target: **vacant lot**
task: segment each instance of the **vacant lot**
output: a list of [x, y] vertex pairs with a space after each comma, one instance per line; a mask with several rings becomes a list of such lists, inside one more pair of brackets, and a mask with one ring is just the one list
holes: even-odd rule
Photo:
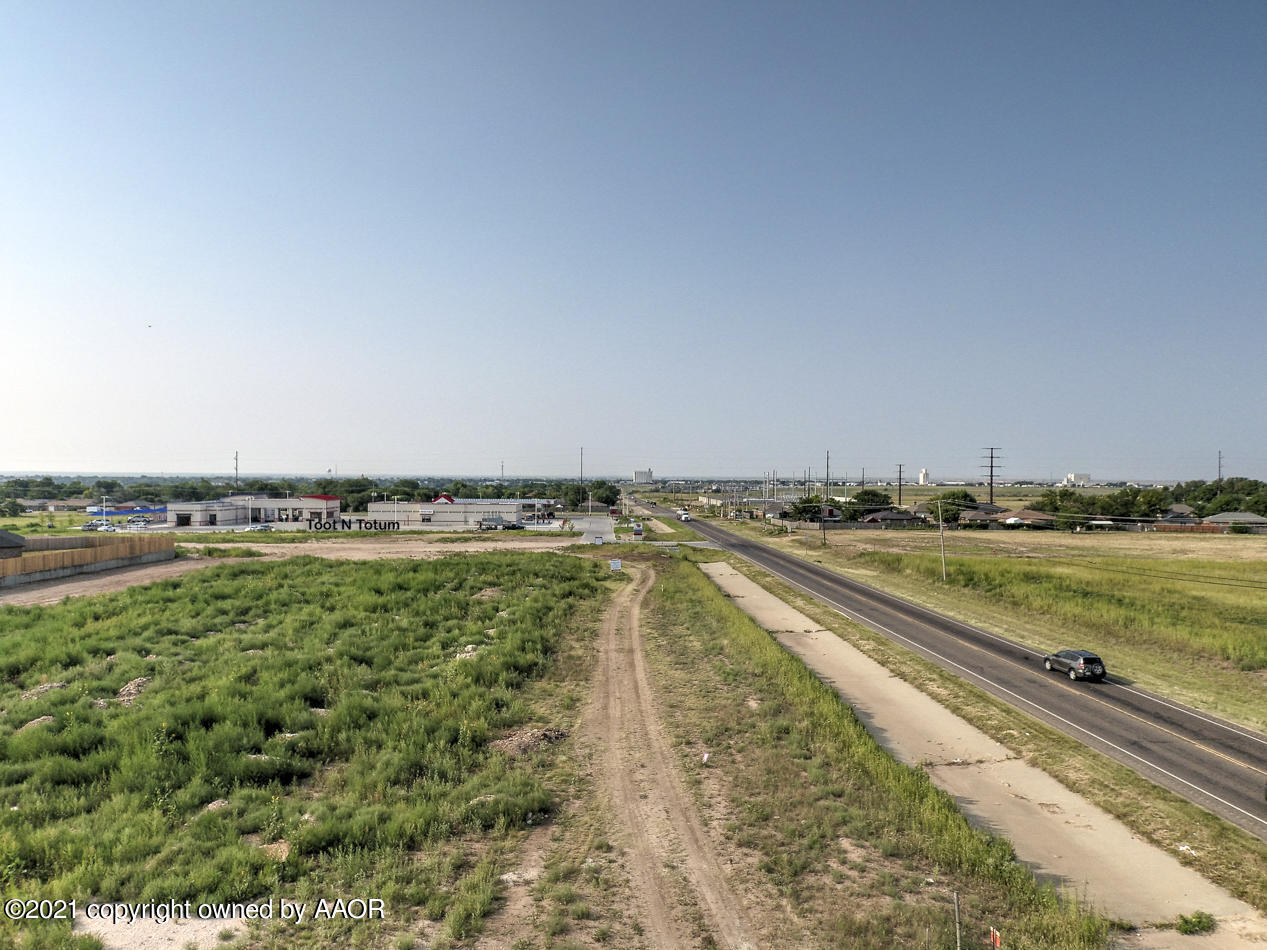
[[[543, 822], [560, 803], [538, 774], [492, 742], [535, 714], [520, 698], [521, 687], [546, 671], [561, 640], [598, 602], [605, 572], [578, 558], [489, 554], [430, 561], [333, 562], [304, 557], [281, 563], [234, 564], [108, 596], [31, 609], [0, 608], [0, 884], [6, 896], [123, 900], [248, 900], [270, 895], [305, 900], [352, 895], [383, 898], [389, 909], [386, 922], [327, 922], [293, 932], [286, 945], [378, 945], [393, 934], [467, 935], [492, 906], [508, 833]], [[48, 925], [23, 933], [31, 947], [75, 946], [65, 925]], [[16, 940], [15, 925], [0, 921], [0, 943]]]

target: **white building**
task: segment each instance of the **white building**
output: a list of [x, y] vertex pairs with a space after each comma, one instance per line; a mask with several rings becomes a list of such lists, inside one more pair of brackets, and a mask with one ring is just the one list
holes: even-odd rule
[[211, 527], [245, 525], [253, 523], [296, 522], [337, 518], [340, 510], [340, 498], [330, 495], [309, 495], [281, 498], [239, 494], [212, 501], [186, 502], [172, 502], [167, 505], [167, 523], [177, 527]]
[[635, 470], [633, 474], [633, 482], [635, 485], [646, 484], [650, 484], [654, 483], [653, 472], [650, 468], [645, 470]]
[[929, 474], [927, 468], [921, 468], [919, 473], [918, 484], [921, 486], [925, 486], [929, 484]]
[[368, 507], [369, 519], [381, 522], [398, 522], [401, 529], [431, 526], [474, 529], [482, 525], [497, 525], [507, 523], [524, 523], [553, 513], [554, 499], [494, 499], [454, 498], [445, 493], [430, 502], [383, 501], [371, 503]]
[[1087, 473], [1068, 473], [1061, 484], [1067, 487], [1085, 487], [1091, 483], [1091, 476]]

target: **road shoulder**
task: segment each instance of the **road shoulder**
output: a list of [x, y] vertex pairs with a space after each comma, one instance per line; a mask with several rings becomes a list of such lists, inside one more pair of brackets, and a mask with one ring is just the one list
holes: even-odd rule
[[[1113, 917], [1144, 925], [1201, 909], [1217, 916], [1221, 926], [1215, 935], [1199, 938], [1210, 950], [1258, 945], [1267, 938], [1267, 920], [1249, 906], [1136, 836], [1113, 817], [1062, 786], [1040, 770], [1016, 759], [1008, 750], [722, 561], [699, 565], [729, 598], [803, 661], [851, 705], [877, 741], [905, 764], [925, 767], [933, 781], [952, 795], [975, 824], [1008, 838], [1019, 856], [1040, 876], [1055, 880]], [[1168, 931], [1144, 931], [1132, 937], [1134, 946], [1178, 946], [1183, 937]]]

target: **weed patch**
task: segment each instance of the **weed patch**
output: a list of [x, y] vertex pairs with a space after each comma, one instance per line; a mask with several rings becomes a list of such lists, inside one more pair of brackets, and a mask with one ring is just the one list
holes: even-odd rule
[[[186, 577], [99, 598], [74, 600], [52, 607], [0, 608], [0, 888], [4, 896], [123, 900], [236, 901], [283, 893], [296, 899], [359, 895], [384, 898], [391, 917], [420, 907], [455, 940], [474, 933], [493, 902], [497, 846], [476, 860], [466, 856], [465, 837], [498, 837], [539, 823], [556, 809], [555, 795], [544, 785], [532, 761], [491, 748], [491, 739], [533, 717], [519, 691], [545, 672], [579, 610], [601, 596], [605, 571], [588, 561], [554, 555], [490, 554], [425, 561], [336, 562], [306, 557], [268, 564], [225, 564]], [[62, 924], [18, 928], [0, 921], [0, 940], [44, 949], [85, 945]], [[342, 946], [346, 932], [332, 926], [297, 930], [290, 945], [329, 939]], [[144, 680], [127, 705], [116, 698], [126, 686]], [[356, 922], [358, 943], [372, 936], [366, 922]], [[472, 595], [492, 587], [501, 594], [480, 600]]]
[[657, 681], [673, 693], [664, 701], [675, 709], [672, 728], [681, 746], [688, 777], [719, 790], [725, 804], [719, 807], [730, 841], [750, 855], [761, 880], [792, 906], [828, 946], [954, 946], [952, 892], [959, 891], [964, 906], [965, 944], [983, 943], [991, 925], [1007, 931], [1012, 948], [1100, 948], [1108, 943], [1110, 924], [1039, 885], [1003, 840], [974, 829], [922, 770], [901, 766], [879, 747], [835, 693], [735, 607], [692, 565], [679, 560], [660, 570], [648, 611]]

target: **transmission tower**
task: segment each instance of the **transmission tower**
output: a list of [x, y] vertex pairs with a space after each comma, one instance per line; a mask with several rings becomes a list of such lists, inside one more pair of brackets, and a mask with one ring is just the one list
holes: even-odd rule
[[988, 459], [988, 461], [980, 467], [988, 470], [989, 498], [989, 504], [994, 505], [994, 487], [996, 472], [1001, 467], [997, 464], [1000, 458], [995, 453], [999, 451], [1001, 447], [987, 447], [982, 450], [990, 453], [986, 456], [982, 456], [983, 459]]

